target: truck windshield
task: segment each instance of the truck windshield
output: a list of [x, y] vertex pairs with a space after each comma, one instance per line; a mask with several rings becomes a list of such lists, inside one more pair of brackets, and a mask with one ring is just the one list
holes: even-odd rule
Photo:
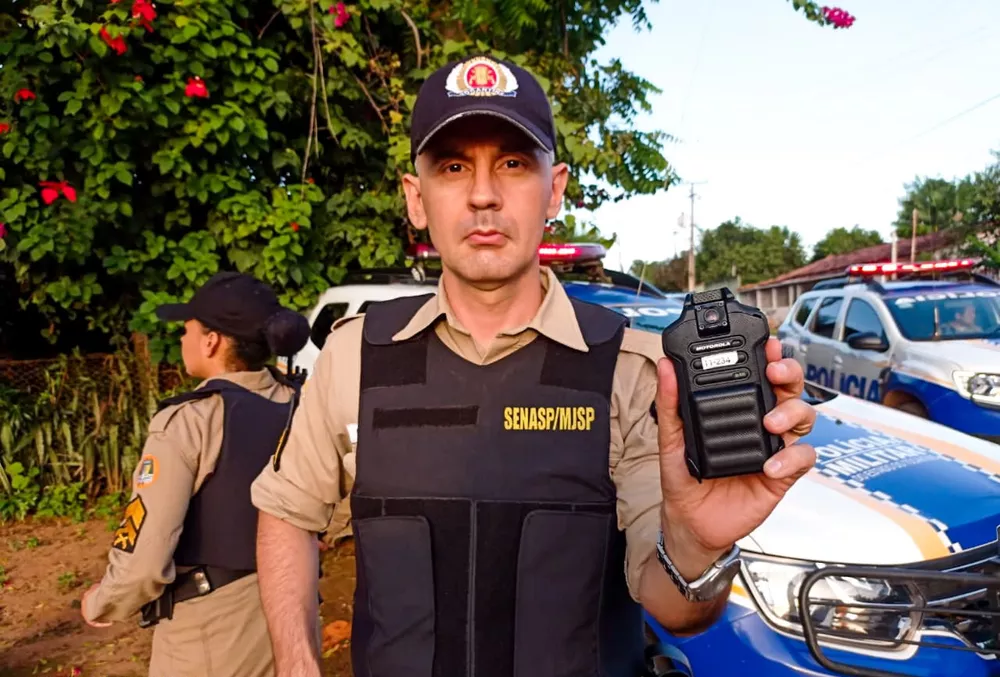
[[886, 299], [886, 303], [902, 334], [908, 339], [914, 341], [956, 340], [1000, 337], [1000, 291], [988, 291], [953, 293], [932, 293]]

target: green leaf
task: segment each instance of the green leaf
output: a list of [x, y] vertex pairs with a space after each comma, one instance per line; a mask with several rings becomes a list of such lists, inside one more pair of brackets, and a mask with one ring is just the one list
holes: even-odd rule
[[41, 52], [37, 54], [38, 60], [44, 63], [52, 63], [54, 59], [52, 54], [49, 52]]
[[164, 99], [163, 104], [170, 112], [176, 115], [180, 113], [180, 104], [176, 101], [172, 99]]
[[132, 173], [123, 168], [117, 170], [115, 174], [116, 178], [123, 183], [130, 186], [132, 185], [133, 179]]
[[120, 202], [119, 205], [119, 210], [124, 216], [129, 217], [133, 217], [133, 208], [129, 202]]
[[200, 51], [207, 57], [213, 59], [217, 58], [218, 54], [216, 48], [212, 45], [208, 43], [201, 43], [199, 46]]

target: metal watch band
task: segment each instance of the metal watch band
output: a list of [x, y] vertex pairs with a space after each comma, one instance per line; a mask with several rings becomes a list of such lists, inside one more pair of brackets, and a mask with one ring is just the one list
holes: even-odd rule
[[690, 583], [684, 579], [666, 553], [663, 534], [661, 530], [657, 543], [656, 554], [661, 565], [685, 598], [693, 602], [705, 602], [716, 598], [728, 589], [739, 570], [740, 550], [735, 544], [731, 550], [722, 556], [714, 563], [697, 579]]

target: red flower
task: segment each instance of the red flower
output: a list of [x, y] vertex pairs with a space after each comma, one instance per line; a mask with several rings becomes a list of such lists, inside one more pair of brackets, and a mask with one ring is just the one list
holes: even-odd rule
[[330, 14], [336, 14], [335, 23], [335, 28], [342, 28], [349, 20], [350, 16], [344, 3], [345, 2], [338, 2], [335, 6], [331, 6], [328, 10]]
[[34, 92], [29, 89], [24, 88], [19, 90], [15, 94], [14, 99], [15, 103], [19, 103], [20, 101], [29, 99], [33, 100], [37, 98]]
[[154, 5], [148, 0], [135, 0], [135, 1], [132, 7], [132, 16], [135, 18], [139, 18], [149, 22], [155, 20], [157, 16]]
[[854, 24], [855, 18], [843, 9], [826, 7], [822, 8], [825, 18], [833, 24], [835, 28], [847, 28]]
[[48, 205], [55, 201], [61, 192], [69, 201], [75, 202], [77, 198], [77, 192], [67, 182], [63, 181], [59, 182], [43, 181], [38, 184], [42, 187], [41, 196], [43, 201]]
[[185, 95], [188, 97], [193, 97], [208, 98], [209, 94], [206, 86], [203, 80], [199, 77], [196, 76], [189, 79], [185, 91]]
[[314, 179], [310, 177], [310, 178], [307, 179], [307, 183], [309, 184], [313, 184], [315, 183]]
[[70, 677], [79, 677], [83, 674], [81, 668], [75, 666], [71, 669], [70, 673]]
[[127, 49], [125, 41], [122, 35], [112, 38], [104, 26], [102, 27], [99, 33], [99, 35], [104, 42], [113, 50], [120, 55], [124, 54]]
[[7, 231], [6, 227], [4, 223], [0, 223], [0, 239], [2, 239], [6, 236], [7, 232]]
[[142, 76], [141, 75], [137, 75], [134, 77], [134, 81], [136, 82], [140, 82], [140, 83], [144, 81]]
[[290, 226], [292, 231], [298, 232], [300, 225], [296, 222], [291, 222]]
[[0, 134], [4, 134], [8, 133], [11, 127], [8, 123], [0, 123]]

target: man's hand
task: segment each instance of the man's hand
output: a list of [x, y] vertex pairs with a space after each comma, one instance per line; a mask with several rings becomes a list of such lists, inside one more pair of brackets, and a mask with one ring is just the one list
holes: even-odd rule
[[686, 464], [683, 424], [679, 414], [677, 380], [671, 361], [664, 357], [658, 364], [658, 388], [656, 400], [663, 506], [662, 520], [666, 550], [682, 574], [689, 580], [695, 579], [738, 540], [749, 534], [768, 517], [791, 486], [814, 465], [816, 456], [812, 446], [795, 443], [812, 429], [816, 416], [814, 409], [800, 398], [805, 383], [801, 366], [793, 359], [781, 359], [780, 343], [772, 337], [766, 345], [767, 365], [766, 376], [774, 388], [778, 405], [764, 418], [765, 429], [774, 434], [781, 435], [786, 446], [765, 464], [764, 473], [708, 480], [699, 483], [689, 472]]
[[92, 594], [100, 587], [100, 583], [94, 583], [83, 595], [81, 602], [81, 615], [86, 623], [91, 627], [100, 628], [110, 627], [113, 624], [109, 622], [94, 622], [87, 619], [85, 612], [87, 598]]

